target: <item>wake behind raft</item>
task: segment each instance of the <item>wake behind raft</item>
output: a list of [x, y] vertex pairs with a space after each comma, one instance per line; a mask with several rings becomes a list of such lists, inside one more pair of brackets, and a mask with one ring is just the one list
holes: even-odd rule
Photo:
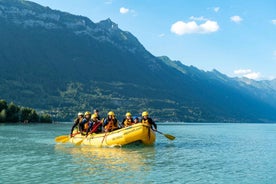
[[[91, 134], [86, 137], [86, 136], [80, 134], [76, 134], [72, 137], [68, 136], [69, 135], [64, 135], [56, 137], [56, 142], [59, 142], [64, 143], [69, 142], [78, 145], [85, 145], [95, 147], [107, 147], [122, 146], [127, 145], [133, 143], [140, 142], [145, 145], [152, 145], [155, 143], [156, 137], [155, 131], [153, 130], [148, 126], [141, 123], [139, 123], [123, 128], [110, 132], [101, 133], [95, 134]], [[159, 132], [167, 137], [166, 134]], [[171, 140], [175, 139], [172, 135]]]

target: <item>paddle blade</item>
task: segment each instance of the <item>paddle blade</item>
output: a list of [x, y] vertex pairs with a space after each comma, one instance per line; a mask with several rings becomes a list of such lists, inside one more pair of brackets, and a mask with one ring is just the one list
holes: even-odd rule
[[175, 138], [175, 137], [169, 134], [163, 134], [165, 137], [171, 140], [174, 140]]
[[56, 142], [60, 142], [64, 139], [68, 137], [68, 135], [60, 135], [62, 136], [57, 136], [55, 139]]
[[167, 138], [171, 140], [174, 140], [175, 138], [175, 137], [169, 134], [165, 134], [157, 130], [153, 130], [163, 135]]
[[77, 146], [81, 145], [81, 143], [82, 143], [84, 139], [81, 140], [74, 144]]
[[67, 136], [67, 137], [63, 139], [59, 142], [64, 143], [65, 143], [69, 141], [70, 139], [71, 138]]

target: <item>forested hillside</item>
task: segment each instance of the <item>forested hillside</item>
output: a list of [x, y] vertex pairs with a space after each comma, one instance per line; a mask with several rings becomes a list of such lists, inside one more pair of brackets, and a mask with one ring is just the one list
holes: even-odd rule
[[35, 110], [31, 108], [18, 106], [12, 102], [8, 104], [5, 100], [0, 100], [0, 123], [6, 123], [4, 122], [12, 123], [16, 123], [20, 122], [27, 123], [33, 122], [38, 123], [36, 122], [46, 123], [50, 123], [53, 121], [52, 120], [49, 114], [43, 113], [38, 114]]
[[181, 62], [173, 61], [166, 57], [156, 57], [146, 50], [140, 42], [131, 33], [122, 30], [113, 22], [109, 19], [96, 23], [85, 17], [73, 15], [48, 8], [31, 2], [15, 0], [0, 0], [0, 90], [1, 98], [34, 108], [45, 110], [53, 115], [54, 120], [72, 120], [78, 111], [84, 111], [99, 108], [103, 117], [110, 110], [115, 111], [120, 119], [127, 111], [131, 111], [133, 115], [138, 115], [145, 110], [149, 111], [151, 116], [160, 121], [245, 122], [271, 122], [276, 121], [275, 90], [271, 90], [269, 94], [260, 96], [263, 91], [240, 80], [229, 78], [217, 71], [205, 72], [191, 66], [185, 66]]

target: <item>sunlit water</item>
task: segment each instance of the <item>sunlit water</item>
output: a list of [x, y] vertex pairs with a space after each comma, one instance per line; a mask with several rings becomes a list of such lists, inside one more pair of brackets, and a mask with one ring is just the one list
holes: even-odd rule
[[162, 132], [173, 135], [177, 138], [172, 142], [162, 135], [158, 134], [155, 146], [151, 147], [137, 146], [118, 148], [94, 148], [79, 146], [79, 147], [69, 144], [55, 144], [54, 137], [69, 133], [71, 124], [67, 123], [57, 124], [31, 124], [27, 125], [21, 124], [14, 125], [6, 124], [0, 124], [0, 183], [74, 183], [79, 184], [86, 183], [257, 183], [276, 183], [276, 124], [177, 124], [159, 124], [158, 128]]

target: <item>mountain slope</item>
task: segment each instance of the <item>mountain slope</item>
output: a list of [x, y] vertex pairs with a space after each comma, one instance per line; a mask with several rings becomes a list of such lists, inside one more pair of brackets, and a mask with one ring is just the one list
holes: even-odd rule
[[126, 111], [130, 111], [134, 114], [138, 114], [146, 108], [156, 120], [187, 121], [267, 122], [276, 121], [275, 106], [269, 104], [253, 95], [248, 95], [246, 91], [247, 86], [241, 90], [234, 85], [237, 81], [222, 75], [218, 71], [208, 72], [201, 71], [194, 67], [189, 67], [165, 57], [156, 57], [147, 51], [131, 33], [120, 30], [117, 25], [109, 19], [95, 23], [85, 17], [77, 16], [47, 8], [31, 2], [15, 0], [0, 0], [0, 80], [1, 84], [0, 89], [1, 98], [21, 104], [36, 108], [45, 109], [56, 113], [56, 118], [61, 119], [73, 118], [76, 112], [99, 108], [104, 114], [109, 110], [114, 110], [121, 119]]

